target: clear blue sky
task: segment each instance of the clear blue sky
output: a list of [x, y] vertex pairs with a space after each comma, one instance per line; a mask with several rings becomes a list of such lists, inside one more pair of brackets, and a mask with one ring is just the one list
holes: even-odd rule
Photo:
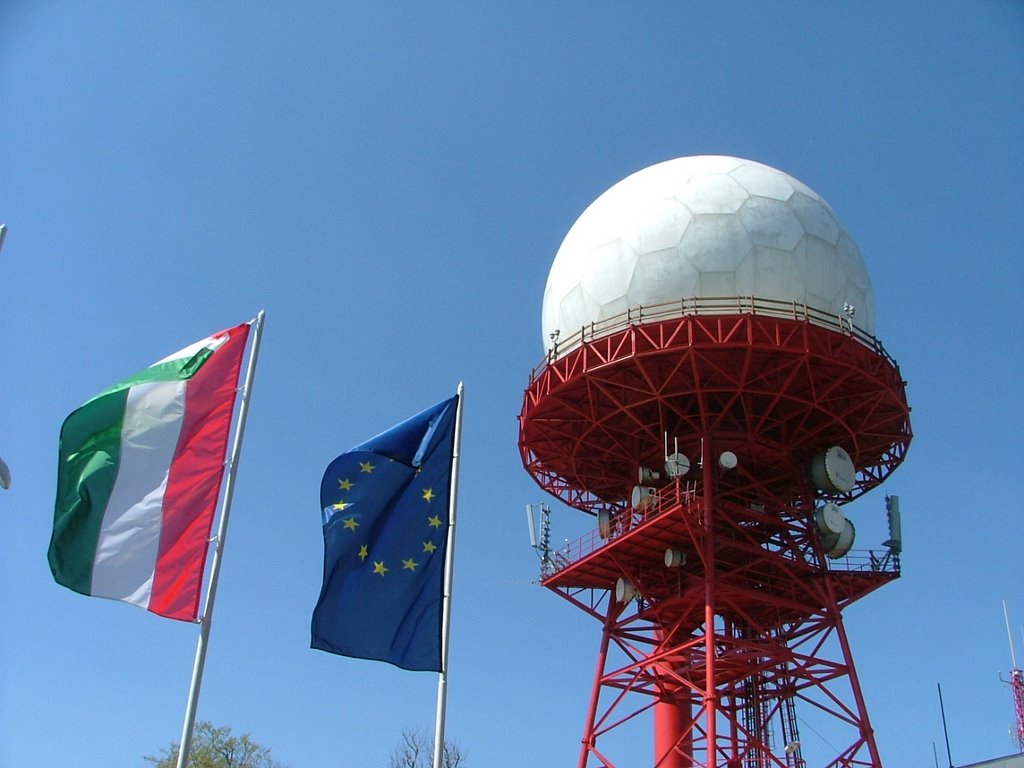
[[[575, 765], [599, 640], [598, 624], [539, 586], [522, 507], [543, 497], [519, 464], [516, 418], [529, 371], [541, 359], [540, 306], [548, 268], [563, 236], [589, 202], [628, 173], [675, 156], [718, 153], [752, 158], [797, 176], [829, 201], [861, 248], [876, 287], [879, 336], [907, 378], [915, 437], [905, 463], [884, 486], [903, 500], [905, 576], [845, 612], [853, 652], [886, 766], [905, 768], [946, 764], [935, 683], [942, 683], [955, 763], [1009, 754], [1012, 699], [997, 675], [1011, 666], [1001, 600], [1009, 601], [1021, 664], [1024, 605], [1021, 444], [1024, 364], [1020, 222], [1024, 205], [1024, 9], [1020, 2], [695, 3], [81, 3], [8, 0], [0, 5], [0, 220], [11, 228], [0, 258], [0, 319], [5, 353], [0, 378], [0, 453], [12, 468], [14, 487], [0, 494], [0, 766], [133, 766], [179, 737], [198, 630], [119, 603], [82, 597], [53, 584], [47, 565], [59, 426], [68, 412], [113, 382], [216, 330], [267, 312], [266, 332], [243, 453], [199, 716], [253, 735], [292, 768], [385, 766], [403, 728], [433, 729], [436, 676], [309, 651], [309, 617], [320, 587], [322, 548], [317, 494], [323, 469], [336, 454], [467, 385], [447, 732], [468, 752], [470, 768]], [[882, 492], [849, 509], [865, 545], [882, 540]], [[590, 521], [556, 507], [554, 538], [574, 537]], [[806, 713], [805, 756], [828, 751]], [[650, 765], [647, 736], [625, 768]]]

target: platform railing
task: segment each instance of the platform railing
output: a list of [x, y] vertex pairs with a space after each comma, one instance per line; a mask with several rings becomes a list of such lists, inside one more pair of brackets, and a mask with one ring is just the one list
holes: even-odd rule
[[631, 326], [665, 321], [691, 316], [708, 316], [746, 314], [807, 322], [813, 325], [849, 336], [888, 359], [895, 367], [896, 361], [886, 351], [878, 339], [855, 325], [849, 316], [832, 314], [800, 302], [771, 299], [749, 296], [726, 297], [691, 297], [645, 306], [631, 308], [612, 317], [590, 323], [564, 338], [559, 331], [549, 342], [550, 346], [544, 360], [531, 371], [530, 383], [549, 364], [589, 342], [626, 329]]
[[900, 573], [900, 562], [898, 554], [889, 549], [879, 551], [871, 550], [852, 550], [844, 556], [828, 561], [829, 570], [843, 572]]
[[[617, 512], [608, 520], [606, 530], [602, 531], [598, 520], [594, 528], [574, 540], [565, 540], [561, 547], [552, 549], [549, 557], [544, 560], [541, 577], [547, 578], [590, 555], [650, 520], [679, 505], [696, 511], [699, 507], [695, 483], [678, 481], [662, 487], [649, 503], [638, 507], [628, 507]], [[852, 550], [842, 557], [827, 560], [828, 570], [839, 572], [853, 572], [900, 573], [899, 555], [888, 549], [878, 552], [871, 550]], [[803, 557], [793, 550], [792, 555], [795, 559]]]
[[588, 556], [614, 540], [619, 538], [638, 526], [670, 509], [681, 501], [684, 505], [695, 504], [695, 491], [693, 483], [678, 483], [669, 485], [659, 490], [658, 496], [649, 503], [641, 507], [627, 507], [616, 512], [608, 522], [608, 529], [602, 532], [599, 520], [595, 527], [575, 540], [566, 540], [560, 548], [553, 549], [549, 560], [542, 570], [542, 577], [545, 578]]

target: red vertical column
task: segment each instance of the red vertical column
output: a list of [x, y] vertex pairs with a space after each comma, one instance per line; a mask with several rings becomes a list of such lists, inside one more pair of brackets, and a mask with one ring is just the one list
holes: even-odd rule
[[716, 765], [717, 726], [716, 653], [715, 641], [716, 571], [715, 537], [713, 528], [714, 516], [714, 476], [710, 435], [705, 435], [702, 440], [701, 460], [702, 464], [704, 547], [703, 558], [705, 589], [705, 695], [704, 708], [706, 719], [707, 748], [706, 765], [710, 768]]
[[655, 734], [655, 768], [692, 768], [694, 764], [692, 757], [692, 729], [693, 721], [692, 702], [688, 697], [684, 698], [677, 695], [660, 700], [654, 706]]

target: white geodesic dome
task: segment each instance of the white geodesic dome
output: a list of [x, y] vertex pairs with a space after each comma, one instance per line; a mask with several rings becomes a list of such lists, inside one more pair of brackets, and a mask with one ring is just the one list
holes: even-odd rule
[[798, 303], [837, 316], [852, 316], [853, 324], [873, 336], [875, 324], [873, 287], [859, 250], [829, 205], [810, 188], [787, 174], [758, 162], [725, 156], [699, 156], [674, 159], [643, 169], [612, 186], [586, 209], [567, 234], [552, 263], [543, 300], [542, 326], [545, 349], [555, 333], [564, 340], [592, 323], [613, 318], [631, 309], [689, 298], [747, 297]]

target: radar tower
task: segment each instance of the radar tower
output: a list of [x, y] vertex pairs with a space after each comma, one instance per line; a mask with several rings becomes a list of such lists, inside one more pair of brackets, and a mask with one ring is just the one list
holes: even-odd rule
[[[531, 373], [520, 415], [519, 447], [524, 467], [541, 488], [567, 505], [594, 517], [594, 529], [549, 560], [540, 583], [600, 622], [601, 638], [578, 767], [637, 765], [636, 740], [616, 738], [628, 727], [647, 718], [655, 731], [650, 763], [660, 768], [878, 767], [882, 765], [841, 613], [848, 605], [900, 576], [899, 503], [888, 501], [889, 535], [884, 556], [852, 549], [856, 533], [846, 505], [881, 484], [903, 460], [912, 437], [904, 382], [894, 360], [874, 335], [874, 296], [860, 252], [826, 202], [804, 184], [773, 168], [748, 160], [716, 156], [681, 158], [647, 168], [616, 184], [591, 204], [567, 234], [552, 264], [542, 306], [544, 361]], [[811, 755], [797, 730], [797, 710], [827, 719], [828, 746]]]

